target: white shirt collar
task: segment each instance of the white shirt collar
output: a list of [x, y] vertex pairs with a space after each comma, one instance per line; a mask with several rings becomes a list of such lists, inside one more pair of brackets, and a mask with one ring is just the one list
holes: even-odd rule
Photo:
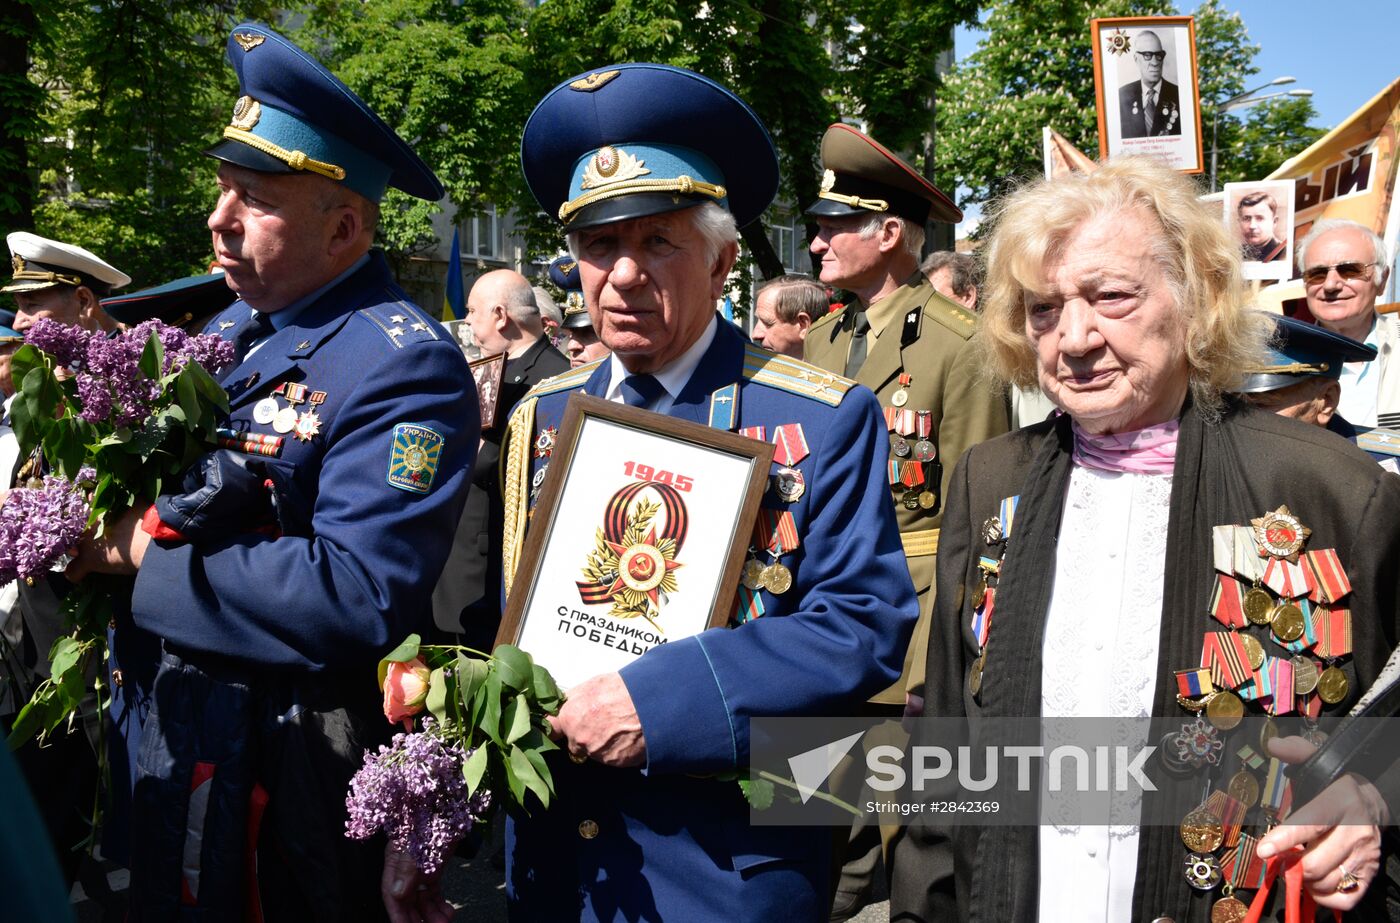
[[[663, 413], [668, 412], [674, 401], [691, 377], [716, 336], [718, 324], [718, 315], [712, 314], [709, 324], [697, 341], [665, 368], [652, 373], [667, 393], [648, 409]], [[610, 358], [610, 384], [605, 396], [608, 401], [623, 402], [619, 384], [630, 374], [614, 353]]]

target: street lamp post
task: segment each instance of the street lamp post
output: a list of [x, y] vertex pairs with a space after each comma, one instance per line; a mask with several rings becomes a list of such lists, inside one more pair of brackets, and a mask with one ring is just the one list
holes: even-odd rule
[[1220, 114], [1236, 108], [1243, 108], [1267, 100], [1283, 96], [1304, 97], [1313, 96], [1312, 91], [1303, 89], [1276, 92], [1260, 96], [1254, 95], [1270, 87], [1295, 83], [1296, 78], [1289, 76], [1275, 78], [1275, 79], [1258, 87], [1214, 104], [1213, 111], [1212, 142], [1210, 176], [1210, 185], [1212, 194], [1217, 190], [1218, 142], [1218, 124]]

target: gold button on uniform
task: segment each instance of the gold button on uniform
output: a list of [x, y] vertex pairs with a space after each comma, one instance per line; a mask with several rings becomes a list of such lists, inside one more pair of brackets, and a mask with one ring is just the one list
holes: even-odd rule
[[578, 829], [579, 835], [586, 840], [591, 840], [597, 837], [599, 833], [599, 826], [594, 820], [586, 819], [579, 824]]
[[112, 679], [114, 686], [119, 688], [122, 687], [124, 680], [122, 672], [120, 669], [112, 670]]

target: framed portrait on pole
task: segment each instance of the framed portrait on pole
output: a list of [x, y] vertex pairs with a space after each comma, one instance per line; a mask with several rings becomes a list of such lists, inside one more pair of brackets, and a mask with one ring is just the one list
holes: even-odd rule
[[595, 675], [615, 671], [653, 647], [727, 624], [774, 453], [773, 444], [578, 393], [569, 398], [496, 642], [517, 644], [545, 666], [565, 689]]
[[1205, 171], [1193, 17], [1097, 18], [1091, 21], [1100, 157], [1136, 154], [1154, 157], [1187, 174]]

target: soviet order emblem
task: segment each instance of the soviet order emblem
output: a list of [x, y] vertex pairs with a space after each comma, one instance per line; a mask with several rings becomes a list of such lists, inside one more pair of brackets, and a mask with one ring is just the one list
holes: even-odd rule
[[585, 190], [633, 179], [651, 173], [641, 158], [609, 145], [604, 145], [592, 157], [585, 168], [580, 188]]
[[617, 150], [610, 145], [605, 145], [596, 152], [594, 159], [594, 165], [599, 175], [605, 178], [613, 176], [617, 171], [619, 162]]
[[258, 123], [261, 113], [260, 103], [251, 97], [246, 95], [240, 97], [235, 104], [230, 125], [234, 128], [246, 131], [250, 130]]
[[1269, 555], [1279, 558], [1295, 559], [1311, 532], [1285, 505], [1251, 521], [1257, 542]]
[[1115, 55], [1120, 55], [1127, 54], [1130, 50], [1130, 37], [1119, 28], [1107, 36], [1106, 41], [1107, 47], [1109, 52]]

